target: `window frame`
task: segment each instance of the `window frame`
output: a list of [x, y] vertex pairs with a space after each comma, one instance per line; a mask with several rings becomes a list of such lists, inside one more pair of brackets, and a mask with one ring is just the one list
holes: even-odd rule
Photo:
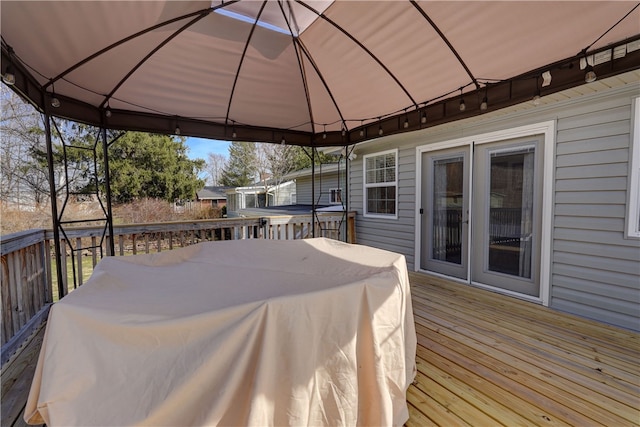
[[631, 129], [629, 153], [629, 172], [627, 190], [627, 206], [625, 230], [625, 234], [627, 238], [640, 239], [640, 97], [633, 98], [631, 121]]
[[[363, 217], [383, 219], [398, 219], [398, 180], [399, 171], [398, 158], [398, 148], [369, 154], [363, 156]], [[377, 183], [367, 183], [367, 158], [384, 156], [393, 153], [395, 157], [395, 180], [393, 181]], [[395, 214], [378, 213], [374, 212], [368, 212], [368, 188], [379, 188], [381, 187], [395, 187]]]
[[[337, 187], [335, 188], [331, 188], [329, 191], [329, 204], [332, 205], [340, 205], [343, 203], [342, 200], [342, 188]], [[334, 196], [334, 195], [337, 196], [338, 201]]]

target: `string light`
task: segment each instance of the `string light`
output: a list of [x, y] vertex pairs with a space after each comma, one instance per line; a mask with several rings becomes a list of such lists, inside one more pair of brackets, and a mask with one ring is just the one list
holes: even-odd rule
[[460, 99], [459, 110], [462, 112], [466, 110], [466, 105], [463, 96], [463, 88], [460, 88]]
[[174, 135], [175, 133], [175, 135], [179, 135], [181, 134], [181, 130], [179, 126], [177, 125], [175, 129]]
[[15, 83], [15, 74], [12, 65], [8, 65], [5, 70], [4, 74], [2, 76], [2, 81], [6, 84], [10, 86], [14, 85]]
[[533, 105], [536, 106], [540, 105], [540, 99], [541, 97], [540, 92], [540, 88], [536, 89], [536, 92], [532, 100]]
[[51, 94], [50, 105], [54, 108], [59, 108], [61, 104], [59, 99], [56, 97], [55, 92], [55, 88], [52, 81], [51, 82], [52, 91]]
[[485, 84], [485, 92], [484, 96], [480, 105], [480, 110], [482, 111], [486, 111], [488, 108], [488, 86], [489, 85]]
[[585, 53], [584, 59], [586, 64], [585, 71], [585, 81], [586, 83], [590, 83], [596, 81], [597, 77], [593, 66], [589, 64], [586, 54]]
[[532, 99], [532, 102], [534, 106], [538, 106], [540, 103], [541, 93], [539, 85], [539, 79], [540, 78], [536, 77], [536, 91]]
[[361, 128], [359, 134], [360, 137], [364, 137], [364, 133], [363, 122], [361, 119]]
[[[8, 64], [4, 71], [2, 75], [2, 81], [6, 84], [10, 86], [14, 85], [15, 83], [15, 72], [12, 63]], [[8, 54], [10, 61], [13, 57], [14, 52], [11, 47], [8, 47]]]

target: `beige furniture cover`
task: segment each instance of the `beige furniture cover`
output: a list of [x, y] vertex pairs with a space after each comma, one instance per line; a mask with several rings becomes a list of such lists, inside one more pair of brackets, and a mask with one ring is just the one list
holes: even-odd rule
[[196, 425], [311, 426], [402, 425], [408, 418], [405, 393], [415, 374], [416, 340], [405, 257], [386, 251], [324, 239], [292, 241], [251, 240], [204, 243], [168, 252], [127, 257], [107, 257], [98, 264], [90, 280], [52, 307], [25, 413], [26, 422], [53, 426]]

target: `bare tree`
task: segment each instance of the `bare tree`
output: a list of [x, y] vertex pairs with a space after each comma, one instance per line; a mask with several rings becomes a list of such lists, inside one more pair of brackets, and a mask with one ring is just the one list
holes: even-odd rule
[[[285, 175], [293, 171], [296, 167], [295, 158], [295, 146], [262, 143], [257, 145], [257, 167], [261, 182], [264, 187], [265, 194], [268, 194], [271, 187], [275, 188], [276, 193], [274, 195], [276, 201], [278, 198], [278, 190], [279, 186], [283, 181]], [[267, 202], [268, 204], [268, 197], [266, 197]]]
[[34, 147], [44, 147], [44, 138], [42, 116], [35, 108], [21, 99], [12, 91], [2, 84], [0, 92], [2, 110], [1, 108], [0, 133], [2, 139], [0, 161], [0, 198], [6, 203], [21, 205], [36, 206], [40, 204], [48, 193], [48, 189], [46, 168], [35, 167], [32, 156]]
[[208, 153], [208, 160], [206, 164], [207, 183], [212, 186], [217, 186], [221, 185], [221, 180], [223, 171], [227, 164], [227, 159], [224, 155], [216, 153]]

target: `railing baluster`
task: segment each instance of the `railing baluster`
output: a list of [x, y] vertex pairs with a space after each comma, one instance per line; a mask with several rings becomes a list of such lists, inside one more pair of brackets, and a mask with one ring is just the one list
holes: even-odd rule
[[67, 245], [66, 240], [62, 239], [60, 246], [64, 250], [61, 250], [61, 264], [63, 287], [63, 295], [59, 295], [58, 298], [60, 299], [65, 296], [68, 292], [68, 280], [67, 257]]
[[96, 268], [95, 267], [97, 263], [97, 240], [96, 236], [92, 236], [91, 239], [91, 254], [92, 260], [91, 258], [92, 264], [92, 268]]
[[82, 255], [83, 247], [81, 238], [76, 238], [76, 247], [75, 251], [76, 255], [77, 267], [76, 267], [78, 278], [77, 276], [79, 286], [83, 284], [83, 274]]

